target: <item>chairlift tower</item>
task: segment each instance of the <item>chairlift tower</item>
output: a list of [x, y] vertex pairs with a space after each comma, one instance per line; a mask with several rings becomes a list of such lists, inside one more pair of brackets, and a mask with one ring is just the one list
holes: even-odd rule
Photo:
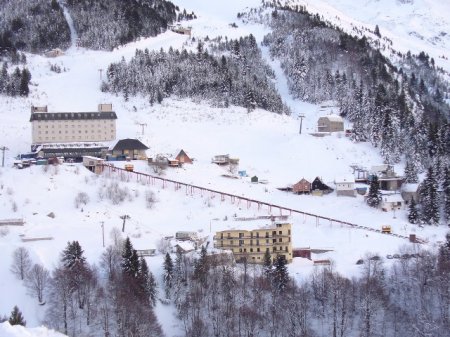
[[303, 133], [302, 132], [302, 126], [303, 118], [305, 118], [305, 115], [303, 114], [299, 114], [300, 122], [299, 134]]

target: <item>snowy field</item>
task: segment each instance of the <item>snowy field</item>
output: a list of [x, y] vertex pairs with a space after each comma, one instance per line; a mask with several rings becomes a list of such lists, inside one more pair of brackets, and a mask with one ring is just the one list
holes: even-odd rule
[[[268, 58], [267, 51], [262, 51], [276, 73], [278, 90], [294, 112], [292, 116], [282, 116], [259, 110], [248, 113], [244, 108], [232, 107], [226, 109], [212, 108], [207, 103], [171, 98], [151, 107], [146, 98], [134, 96], [127, 103], [120, 97], [100, 92], [99, 86], [109, 63], [133, 57], [136, 48], [196, 48], [187, 43], [187, 36], [167, 32], [157, 37], [138, 41], [111, 52], [96, 52], [72, 47], [64, 56], [52, 59], [36, 55], [27, 55], [32, 81], [30, 96], [25, 99], [0, 97], [0, 144], [8, 147], [4, 168], [0, 168], [0, 218], [23, 218], [26, 223], [20, 227], [0, 227], [0, 248], [3, 254], [0, 264], [0, 291], [3, 295], [0, 304], [0, 314], [8, 315], [15, 304], [22, 310], [29, 327], [39, 326], [45, 309], [26, 293], [26, 288], [9, 272], [12, 252], [19, 247], [27, 247], [34, 262], [41, 263], [51, 271], [58, 262], [60, 253], [70, 241], [79, 240], [89, 263], [97, 263], [103, 251], [101, 222], [104, 226], [106, 247], [111, 243], [110, 233], [113, 228], [122, 229], [121, 215], [130, 215], [123, 235], [131, 237], [135, 249], [155, 248], [162, 237], [172, 235], [179, 230], [197, 231], [211, 241], [214, 231], [235, 228], [250, 229], [268, 223], [264, 221], [241, 222], [232, 220], [234, 216], [247, 217], [270, 214], [268, 209], [258, 209], [208, 195], [188, 194], [183, 190], [136, 182], [131, 175], [129, 181], [105, 176], [96, 176], [79, 164], [65, 164], [45, 169], [40, 166], [19, 170], [12, 168], [14, 155], [29, 150], [31, 143], [30, 106], [48, 105], [49, 111], [95, 111], [99, 103], [112, 103], [117, 116], [117, 138], [138, 138], [149, 147], [148, 154], [171, 153], [182, 147], [195, 160], [193, 165], [186, 165], [182, 168], [165, 170], [166, 178], [255, 199], [378, 229], [383, 225], [391, 225], [394, 233], [407, 236], [412, 233], [427, 241], [423, 248], [434, 249], [448, 229], [443, 227], [418, 227], [407, 224], [406, 210], [388, 213], [367, 207], [361, 195], [355, 198], [337, 197], [335, 193], [322, 197], [298, 196], [277, 190], [304, 178], [311, 181], [318, 175], [326, 184], [341, 176], [353, 173], [350, 165], [355, 163], [367, 167], [381, 163], [381, 158], [371, 146], [365, 143], [355, 144], [341, 134], [320, 138], [308, 134], [315, 131], [318, 117], [336, 111], [293, 100], [288, 93], [286, 82], [278, 63]], [[333, 251], [319, 257], [333, 259], [336, 270], [348, 276], [358, 275], [359, 269], [354, 262], [370, 253], [382, 256], [412, 249], [420, 249], [407, 240], [343, 226], [298, 215], [288, 218], [293, 225], [293, 247], [329, 248]], [[237, 21], [235, 14], [247, 6], [256, 7], [260, 1], [219, 1], [209, 8], [200, 0], [179, 0], [173, 2], [190, 11], [194, 10], [200, 17], [192, 23], [194, 37], [225, 35], [233, 38], [251, 33], [260, 41], [267, 28], [243, 24]], [[249, 177], [240, 179], [222, 178], [226, 170], [211, 163], [212, 156], [227, 153], [240, 159], [239, 170], [246, 170]], [[167, 337], [180, 334], [181, 329], [172, 318], [174, 309], [159, 305], [156, 311]], [[127, 199], [118, 205], [100, 196], [100, 192], [114, 181], [127, 191]], [[298, 279], [306, 278], [314, 268], [311, 261], [297, 258], [289, 267], [291, 274]], [[161, 284], [162, 255], [147, 258], [147, 262]], [[75, 208], [75, 197], [80, 191], [89, 194], [89, 204]], [[152, 208], [146, 208], [145, 195], [149, 190], [155, 193], [157, 201]], [[146, 162], [134, 163], [135, 171], [153, 174]], [[0, 336], [27, 336], [20, 333], [10, 332], [9, 327], [1, 325]], [[22, 242], [23, 238], [51, 237], [52, 241]], [[256, 175], [268, 184], [250, 184], [250, 177]], [[58, 64], [64, 71], [59, 74], [50, 71], [50, 64]], [[306, 114], [300, 135], [298, 113]], [[402, 175], [404, 166], [398, 164], [396, 171]], [[48, 336], [37, 332], [31, 336]], [[235, 21], [239, 28], [229, 27]], [[141, 123], [147, 125], [142, 133]], [[124, 163], [114, 163], [122, 168]], [[54, 219], [48, 216], [53, 211]]]

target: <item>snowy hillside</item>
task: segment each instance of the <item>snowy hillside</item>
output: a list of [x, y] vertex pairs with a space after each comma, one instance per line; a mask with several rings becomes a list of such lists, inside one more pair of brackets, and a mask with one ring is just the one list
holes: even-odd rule
[[[111, 103], [117, 114], [117, 138], [138, 138], [149, 147], [148, 155], [171, 154], [182, 147], [194, 160], [194, 164], [166, 171], [164, 177], [175, 180], [377, 229], [384, 225], [391, 225], [394, 233], [404, 235], [415, 234], [428, 243], [421, 245], [409, 243], [406, 239], [355, 228], [309, 216], [285, 214], [293, 225], [293, 246], [331, 249], [324, 257], [335, 261], [335, 269], [349, 277], [359, 275], [361, 268], [354, 263], [368, 254], [386, 255], [423, 249], [435, 249], [448, 229], [443, 227], [420, 227], [408, 224], [406, 208], [396, 212], [384, 212], [368, 207], [360, 195], [354, 198], [337, 197], [335, 193], [321, 197], [301, 196], [277, 190], [305, 178], [311, 181], [318, 176], [331, 185], [336, 177], [352, 174], [351, 165], [356, 163], [367, 168], [382, 163], [378, 152], [367, 143], [353, 143], [342, 132], [319, 138], [310, 135], [317, 130], [317, 120], [320, 116], [339, 112], [334, 108], [324, 108], [294, 100], [289, 94], [285, 78], [277, 61], [271, 60], [266, 49], [262, 53], [275, 72], [277, 89], [294, 113], [290, 116], [280, 115], [257, 109], [249, 113], [241, 107], [219, 108], [211, 107], [207, 102], [184, 100], [173, 97], [152, 106], [145, 97], [131, 97], [127, 103], [122, 97], [100, 92], [100, 85], [109, 63], [131, 58], [137, 48], [155, 50], [173, 48], [195, 49], [196, 45], [185, 36], [168, 31], [154, 38], [142, 39], [108, 52], [87, 50], [73, 46], [60, 57], [52, 59], [37, 55], [26, 55], [32, 76], [29, 98], [0, 97], [0, 146], [6, 146], [5, 168], [0, 168], [0, 214], [3, 219], [24, 218], [24, 226], [0, 227], [0, 249], [3, 253], [0, 268], [1, 315], [5, 315], [16, 305], [21, 309], [30, 327], [39, 326], [44, 319], [46, 306], [40, 306], [10, 271], [13, 251], [19, 247], [28, 248], [34, 263], [40, 263], [50, 270], [55, 268], [68, 241], [79, 240], [90, 263], [97, 264], [104, 249], [102, 241], [102, 224], [106, 246], [112, 243], [110, 234], [113, 229], [122, 230], [121, 216], [129, 215], [123, 236], [130, 236], [136, 249], [156, 248], [162, 237], [174, 235], [177, 230], [197, 231], [211, 242], [216, 230], [252, 228], [266, 224], [264, 220], [244, 222], [235, 221], [233, 217], [252, 217], [269, 214], [269, 210], [222, 200], [216, 195], [190, 194], [183, 190], [136, 180], [132, 174], [120, 180], [118, 174], [96, 176], [79, 164], [65, 164], [45, 168], [40, 166], [19, 170], [13, 168], [14, 156], [29, 150], [31, 144], [30, 107], [47, 105], [50, 112], [95, 111], [99, 103]], [[367, 11], [358, 11], [351, 6], [350, 1], [338, 0], [331, 8], [327, 1], [298, 1], [343, 20], [380, 26], [381, 33], [393, 38], [398, 48], [426, 50], [436, 58], [450, 47], [449, 36], [440, 32], [450, 32], [450, 23], [439, 18], [450, 5], [443, 3], [429, 11], [418, 11], [430, 1], [420, 0], [407, 4], [387, 0], [367, 2]], [[210, 6], [203, 0], [175, 0], [175, 4], [196, 12], [199, 18], [191, 22], [194, 38], [221, 36], [233, 38], [252, 33], [260, 43], [268, 28], [252, 24], [246, 25], [236, 20], [236, 13], [259, 5], [260, 1], [216, 1]], [[226, 170], [211, 163], [212, 156], [226, 153], [240, 159], [239, 170], [246, 170], [248, 177], [233, 179], [222, 177]], [[173, 319], [175, 309], [159, 304], [155, 311], [168, 337], [183, 334], [182, 326]], [[61, 335], [39, 330], [21, 330], [4, 323], [0, 328], [0, 336], [56, 337]], [[289, 267], [292, 276], [303, 280], [315, 270], [310, 260], [298, 258]], [[116, 205], [105, 196], [105, 191], [116, 182], [127, 198]], [[163, 254], [146, 258], [150, 268], [161, 284]], [[421, 27], [431, 13], [439, 25], [429, 25], [426, 31], [421, 32], [423, 39], [411, 33]], [[75, 207], [75, 198], [80, 191], [88, 194], [89, 202], [81, 207]], [[146, 162], [135, 161], [135, 171], [154, 174]], [[145, 202], [148, 191], [155, 193], [156, 201], [150, 209]], [[250, 177], [255, 175], [268, 184], [251, 184]], [[49, 69], [54, 63], [63, 71], [57, 74]], [[50, 238], [34, 242], [24, 242], [23, 238]], [[305, 114], [301, 135], [299, 113]], [[399, 174], [403, 174], [403, 163], [394, 167]], [[404, 29], [409, 19], [415, 25], [410, 29]], [[436, 63], [450, 67], [449, 61], [440, 60]], [[391, 9], [381, 13], [383, 5]], [[399, 6], [406, 11], [397, 11], [395, 6]], [[237, 29], [229, 26], [237, 22]]]
[[5, 337], [63, 337], [64, 335], [48, 329], [44, 327], [34, 328], [29, 329], [21, 326], [20, 325], [12, 326], [7, 322], [0, 324], [0, 336]]
[[364, 27], [373, 31], [378, 24], [381, 36], [390, 39], [393, 43], [392, 48], [406, 54], [408, 50], [415, 54], [424, 51], [434, 58], [438, 66], [450, 71], [449, 51], [450, 47], [450, 23], [447, 15], [450, 11], [450, 5], [449, 1], [429, 0], [366, 0], [362, 1], [340, 0], [288, 0], [282, 2], [291, 5], [303, 5], [310, 13], [316, 13], [350, 33], [355, 27], [360, 29]]

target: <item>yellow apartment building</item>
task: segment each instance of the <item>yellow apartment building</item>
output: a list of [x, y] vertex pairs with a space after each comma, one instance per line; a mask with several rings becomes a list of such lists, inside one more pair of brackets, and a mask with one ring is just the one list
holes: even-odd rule
[[99, 104], [97, 112], [55, 112], [49, 113], [46, 107], [32, 107], [30, 121], [32, 124], [32, 144], [58, 143], [81, 142], [88, 142], [111, 141], [116, 139], [116, 123], [117, 115], [112, 109], [112, 104]]
[[253, 230], [229, 230], [217, 232], [214, 238], [214, 244], [215, 248], [232, 251], [236, 261], [239, 262], [246, 258], [249, 263], [263, 263], [263, 256], [267, 250], [274, 261], [278, 255], [284, 255], [288, 263], [292, 262], [293, 257], [291, 237], [291, 223], [278, 223], [271, 226]]

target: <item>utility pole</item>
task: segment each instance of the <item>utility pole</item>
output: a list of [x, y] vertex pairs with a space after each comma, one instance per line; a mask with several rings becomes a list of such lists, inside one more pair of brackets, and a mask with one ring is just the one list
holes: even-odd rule
[[300, 121], [300, 125], [299, 134], [303, 133], [302, 132], [302, 124], [303, 118], [306, 116], [303, 114], [299, 114]]
[[0, 147], [0, 149], [2, 152], [2, 167], [4, 167], [5, 151], [9, 150], [10, 149], [5, 146], [1, 146], [3, 147]]
[[104, 221], [101, 221], [102, 235], [103, 248], [104, 246], [105, 248], [104, 233]]
[[145, 123], [136, 123], [142, 127], [142, 135], [144, 135], [144, 128], [148, 125]]
[[130, 217], [129, 215], [124, 215], [119, 217], [123, 220], [123, 224], [122, 231], [123, 233], [125, 229], [126, 220], [131, 218]]

